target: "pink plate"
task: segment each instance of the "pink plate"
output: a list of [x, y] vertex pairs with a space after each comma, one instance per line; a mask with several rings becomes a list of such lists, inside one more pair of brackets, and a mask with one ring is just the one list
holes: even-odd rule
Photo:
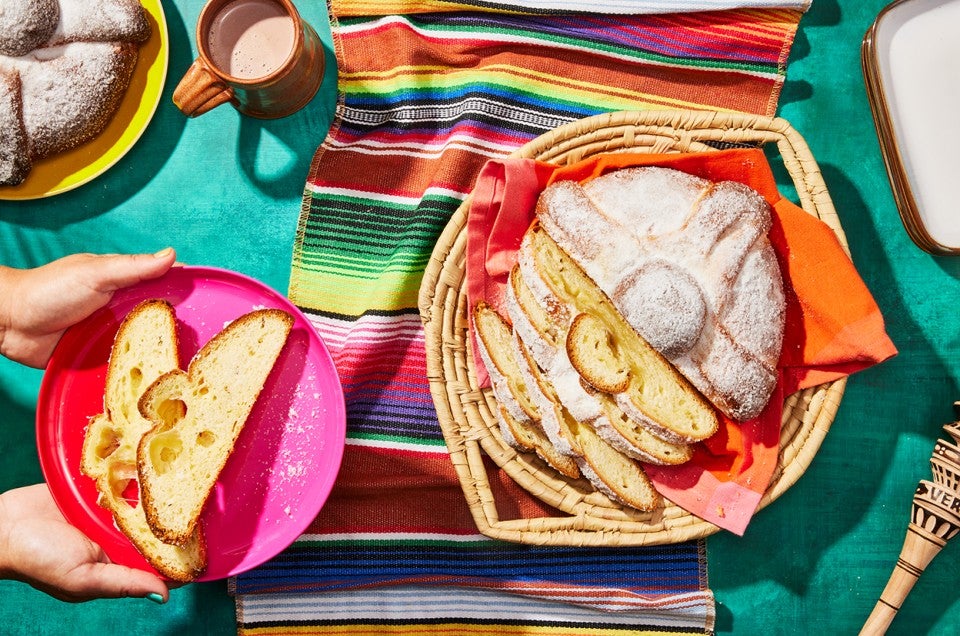
[[115, 526], [110, 513], [98, 506], [94, 481], [79, 472], [82, 441], [89, 418], [102, 412], [106, 367], [112, 342], [121, 321], [136, 304], [148, 298], [164, 298], [174, 305], [180, 329], [181, 364], [186, 365], [200, 347], [236, 317], [258, 308], [281, 308], [296, 318], [290, 337], [242, 432], [236, 448], [214, 488], [202, 516], [208, 547], [209, 564], [200, 580], [217, 580], [246, 571], [277, 555], [305, 531], [327, 499], [339, 469], [344, 447], [346, 420], [343, 393], [330, 353], [305, 316], [286, 298], [256, 280], [226, 270], [203, 267], [176, 267], [163, 277], [117, 292], [109, 305], [67, 331], [56, 348], [41, 382], [37, 412], [37, 440], [41, 467], [56, 502], [67, 519], [100, 545], [114, 562], [150, 571], [155, 571]]

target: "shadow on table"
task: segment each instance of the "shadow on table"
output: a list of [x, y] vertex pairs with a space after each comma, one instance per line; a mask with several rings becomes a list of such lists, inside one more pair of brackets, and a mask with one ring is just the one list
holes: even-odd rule
[[[929, 441], [930, 450], [944, 423], [954, 420], [951, 405], [960, 395], [946, 361], [942, 360], [912, 316], [916, 313], [898, 286], [889, 259], [897, 255], [886, 253], [866, 205], [857, 188], [838, 167], [821, 164], [822, 173], [841, 218], [853, 260], [884, 314], [887, 330], [899, 350], [899, 356], [851, 377], [834, 423], [815, 459], [797, 484], [755, 517], [743, 538], [723, 533], [710, 538], [711, 588], [747, 586], [763, 582], [788, 589], [795, 597], [807, 597], [814, 579], [835, 576], [844, 586], [833, 591], [838, 596], [823, 600], [835, 608], [844, 607], [846, 618], [865, 620], [885, 584], [854, 571], [844, 573], [823, 570], [821, 562], [857, 529], [878, 495], [893, 482], [904, 495], [888, 504], [902, 511], [902, 524], [896, 527], [897, 536], [865, 538], [863, 547], [865, 554], [876, 553], [889, 541], [897, 544], [882, 568], [887, 576], [895, 564], [909, 518], [912, 492], [917, 480], [931, 478], [925, 458], [915, 465], [897, 466], [898, 440], [907, 435]], [[905, 606], [901, 620], [916, 633], [926, 633], [952, 604], [955, 595], [930, 593], [926, 604], [915, 604], [913, 613]], [[717, 633], [737, 632], [736, 617], [719, 605]], [[779, 161], [772, 162], [780, 185], [789, 179]], [[841, 564], [857, 555], [829, 556]], [[840, 616], [836, 617], [838, 630], [846, 631]]]
[[778, 109], [782, 109], [784, 105], [804, 101], [813, 96], [813, 87], [809, 81], [793, 79], [789, 71], [790, 66], [798, 61], [809, 57], [811, 53], [811, 44], [805, 29], [812, 27], [832, 27], [840, 23], [841, 17], [841, 11], [837, 0], [817, 0], [802, 18], [793, 43], [791, 47], [787, 75], [778, 100]]
[[20, 384], [33, 386], [38, 380], [39, 371], [19, 368], [16, 364], [0, 358], [0, 411], [3, 415], [1, 425], [3, 433], [0, 442], [0, 450], [5, 457], [4, 467], [0, 472], [0, 493], [11, 488], [40, 483], [43, 479], [37, 456], [34, 409], [16, 398], [18, 391], [15, 385]]
[[[240, 124], [237, 155], [240, 167], [247, 179], [266, 195], [276, 199], [289, 198], [292, 187], [300, 191], [306, 182], [309, 167], [316, 151], [325, 138], [333, 120], [337, 97], [337, 68], [334, 53], [324, 41], [325, 74], [317, 94], [306, 107], [287, 117], [271, 120], [263, 120], [247, 117], [240, 117]], [[257, 161], [263, 144], [280, 143], [289, 159], [281, 166], [266, 166]]]

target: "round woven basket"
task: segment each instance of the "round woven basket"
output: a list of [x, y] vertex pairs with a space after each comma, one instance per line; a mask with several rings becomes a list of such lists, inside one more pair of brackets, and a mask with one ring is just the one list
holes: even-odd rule
[[[424, 324], [428, 375], [438, 418], [454, 465], [479, 531], [488, 536], [509, 541], [546, 545], [634, 546], [673, 543], [704, 537], [717, 532], [720, 528], [668, 502], [664, 508], [647, 514], [619, 504], [594, 490], [587, 482], [562, 477], [533, 454], [520, 454], [505, 443], [500, 433], [492, 391], [478, 386], [469, 338], [465, 281], [466, 221], [470, 198], [458, 209], [439, 238], [420, 288], [419, 307]], [[671, 153], [709, 151], [728, 146], [776, 144], [780, 159], [793, 181], [802, 209], [824, 221], [836, 234], [846, 250], [846, 240], [816, 162], [800, 135], [783, 119], [749, 115], [694, 111], [613, 112], [576, 121], [537, 137], [512, 155], [567, 165], [599, 153], [627, 150], [632, 152]], [[784, 402], [778, 466], [759, 507], [768, 505], [797, 481], [814, 457], [831, 424], [844, 391], [845, 379], [797, 392]], [[490, 464], [485, 455], [524, 489], [557, 510], [557, 516], [501, 520], [491, 483]]]

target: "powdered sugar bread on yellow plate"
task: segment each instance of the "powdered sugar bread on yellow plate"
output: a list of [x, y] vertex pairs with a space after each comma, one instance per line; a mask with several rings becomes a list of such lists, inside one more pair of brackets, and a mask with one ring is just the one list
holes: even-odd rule
[[15, 100], [17, 108], [6, 107], [5, 116], [18, 112], [27, 143], [0, 156], [0, 185], [17, 185], [26, 177], [33, 162], [66, 151], [100, 134], [113, 116], [130, 83], [141, 45], [150, 36], [151, 27], [138, 0], [67, 0], [36, 2], [25, 0], [6, 0], [0, 19], [0, 77], [19, 80], [19, 93]]

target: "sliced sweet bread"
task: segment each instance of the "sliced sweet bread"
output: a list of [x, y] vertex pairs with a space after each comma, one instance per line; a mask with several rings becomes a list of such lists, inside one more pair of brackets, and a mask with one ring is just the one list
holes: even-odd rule
[[752, 419], [766, 406], [776, 382], [785, 321], [785, 299], [779, 265], [768, 235], [771, 224], [771, 209], [762, 196], [747, 186], [733, 181], [714, 182], [675, 170], [655, 166], [616, 170], [582, 184], [564, 180], [547, 186], [537, 201], [537, 218], [549, 235], [573, 258], [649, 345], [668, 359], [681, 374], [721, 411], [736, 421]]
[[260, 309], [237, 318], [206, 343], [191, 361], [186, 372], [178, 369], [161, 375], [145, 392], [139, 402], [139, 412], [154, 425], [143, 437], [138, 448], [137, 465], [146, 517], [155, 534], [166, 543], [181, 544], [189, 539], [217, 480], [234, 450], [237, 440], [287, 340], [293, 325], [293, 316], [279, 309]]
[[518, 263], [511, 270], [508, 280], [505, 308], [514, 325], [515, 329], [527, 345], [533, 357], [542, 368], [549, 369], [553, 367], [555, 358], [561, 350], [566, 338], [566, 333], [573, 316], [574, 309], [555, 295], [537, 273], [531, 250], [527, 240], [523, 239], [517, 254]]
[[568, 330], [565, 345], [566, 352], [572, 365], [586, 382], [600, 391], [608, 393], [622, 393], [630, 386], [630, 368], [614, 337], [606, 328], [600, 319], [590, 313], [580, 313], [574, 317]]
[[[652, 428], [661, 438], [679, 443], [689, 443], [707, 439], [717, 431], [719, 423], [712, 405], [658, 352], [649, 345], [626, 321], [603, 292], [580, 267], [544, 230], [540, 224], [533, 223], [525, 238], [532, 252], [537, 272], [557, 297], [575, 308], [577, 312], [593, 315], [608, 335], [619, 350], [618, 358], [629, 365], [629, 383], [624, 391], [614, 394], [618, 404], [628, 416]], [[578, 342], [572, 342], [574, 350]]]
[[481, 300], [474, 309], [474, 323], [480, 355], [490, 377], [493, 390], [498, 403], [497, 414], [501, 432], [506, 442], [520, 452], [534, 452], [561, 474], [573, 478], [580, 477], [578, 466], [570, 457], [559, 452], [545, 434], [541, 426], [541, 412], [539, 406], [533, 402], [528, 386], [520, 372], [513, 345], [513, 334], [510, 326], [497, 311]]
[[205, 537], [199, 527], [182, 546], [170, 545], [159, 540], [151, 530], [138, 494], [137, 447], [144, 433], [152, 427], [151, 423], [140, 415], [137, 405], [142, 393], [155, 379], [179, 366], [178, 333], [173, 307], [164, 300], [147, 300], [134, 307], [123, 320], [115, 337], [109, 358], [105, 383], [104, 412], [92, 418], [85, 433], [81, 458], [81, 472], [95, 480], [99, 495], [98, 503], [111, 512], [118, 527], [155, 569], [170, 579], [183, 582], [193, 580], [204, 571], [207, 563]]
[[566, 420], [558, 415], [561, 404], [552, 384], [545, 380], [543, 371], [534, 359], [532, 354], [517, 332], [514, 332], [513, 345], [520, 375], [529, 389], [530, 396], [537, 405], [541, 414], [541, 428], [551, 443], [561, 454], [571, 457], [577, 457], [582, 453], [576, 439], [566, 424]]
[[540, 390], [539, 394], [544, 396], [543, 411], [544, 427], [546, 431], [548, 420], [554, 420], [553, 425], [568, 442], [581, 473], [596, 489], [615, 501], [642, 511], [654, 510], [662, 506], [662, 498], [639, 464], [604, 441], [590, 425], [579, 421], [562, 405], [553, 387], [522, 342], [516, 339], [523, 358], [527, 363], [527, 369]]
[[543, 371], [555, 389], [557, 397], [573, 417], [590, 425], [606, 441], [620, 451], [635, 459], [653, 464], [674, 465], [686, 462], [692, 457], [692, 449], [688, 444], [666, 439], [643, 420], [637, 420], [626, 415], [612, 396], [585, 384], [582, 376], [572, 364], [566, 348], [574, 308], [561, 301], [549, 291], [532, 266], [529, 243], [525, 242], [520, 251], [518, 264], [511, 273], [505, 304], [517, 334], [527, 344], [532, 359]]

